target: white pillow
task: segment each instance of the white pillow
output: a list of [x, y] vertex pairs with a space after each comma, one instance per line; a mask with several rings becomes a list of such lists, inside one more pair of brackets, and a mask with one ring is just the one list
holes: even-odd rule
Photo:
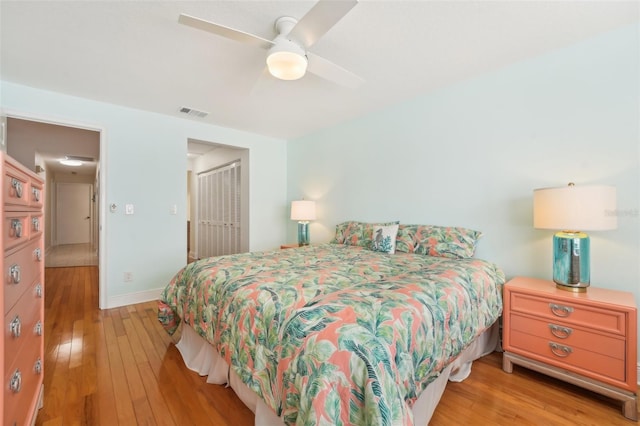
[[393, 225], [375, 225], [373, 228], [373, 232], [371, 244], [371, 250], [391, 254], [395, 254], [396, 238], [399, 226], [397, 223]]

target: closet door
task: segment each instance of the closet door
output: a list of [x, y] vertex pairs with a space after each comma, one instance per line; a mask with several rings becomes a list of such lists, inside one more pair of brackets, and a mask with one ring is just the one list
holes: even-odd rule
[[241, 233], [240, 220], [241, 207], [240, 202], [240, 186], [241, 167], [240, 160], [206, 172], [198, 174], [198, 222], [197, 239], [198, 257], [202, 258], [236, 253], [240, 252], [240, 237]]

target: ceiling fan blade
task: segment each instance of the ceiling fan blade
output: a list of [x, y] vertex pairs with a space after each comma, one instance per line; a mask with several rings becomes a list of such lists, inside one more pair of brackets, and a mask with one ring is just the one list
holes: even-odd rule
[[357, 0], [319, 0], [306, 15], [302, 17], [294, 27], [289, 34], [291, 38], [300, 42], [307, 49], [314, 44], [341, 19], [357, 4]]
[[308, 71], [325, 79], [345, 87], [356, 89], [364, 83], [364, 79], [349, 71], [315, 54], [309, 52], [307, 53], [308, 61]]
[[185, 14], [180, 14], [178, 22], [182, 24], [227, 38], [244, 43], [247, 43], [265, 49], [269, 49], [274, 43], [270, 40], [265, 39], [255, 35], [231, 28]]

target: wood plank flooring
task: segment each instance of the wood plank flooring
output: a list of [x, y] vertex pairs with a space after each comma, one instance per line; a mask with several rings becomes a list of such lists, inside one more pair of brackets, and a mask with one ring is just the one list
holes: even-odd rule
[[[47, 268], [45, 274], [45, 348], [44, 405], [37, 417], [36, 425], [190, 425], [241, 426], [253, 424], [254, 416], [229, 389], [222, 386], [206, 384], [205, 379], [186, 369], [176, 348], [177, 336], [169, 337], [156, 320], [156, 302], [151, 302], [103, 311], [98, 309], [98, 271], [96, 266], [68, 268]], [[512, 375], [501, 371], [501, 354], [494, 353], [474, 363], [471, 376], [463, 383], [449, 383], [430, 425], [636, 425], [619, 414], [621, 405], [617, 402], [516, 366]]]

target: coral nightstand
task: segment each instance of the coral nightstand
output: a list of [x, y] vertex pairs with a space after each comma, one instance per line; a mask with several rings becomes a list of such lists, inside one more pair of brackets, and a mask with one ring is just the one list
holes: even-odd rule
[[543, 373], [623, 402], [622, 414], [628, 418], [637, 421], [637, 310], [632, 293], [591, 287], [584, 293], [576, 293], [556, 288], [554, 282], [532, 278], [518, 277], [509, 281], [504, 288], [503, 339], [503, 371], [511, 373], [515, 364]]
[[280, 246], [280, 250], [281, 249], [297, 248], [302, 247], [297, 243], [293, 243], [291, 244], [284, 244]]

